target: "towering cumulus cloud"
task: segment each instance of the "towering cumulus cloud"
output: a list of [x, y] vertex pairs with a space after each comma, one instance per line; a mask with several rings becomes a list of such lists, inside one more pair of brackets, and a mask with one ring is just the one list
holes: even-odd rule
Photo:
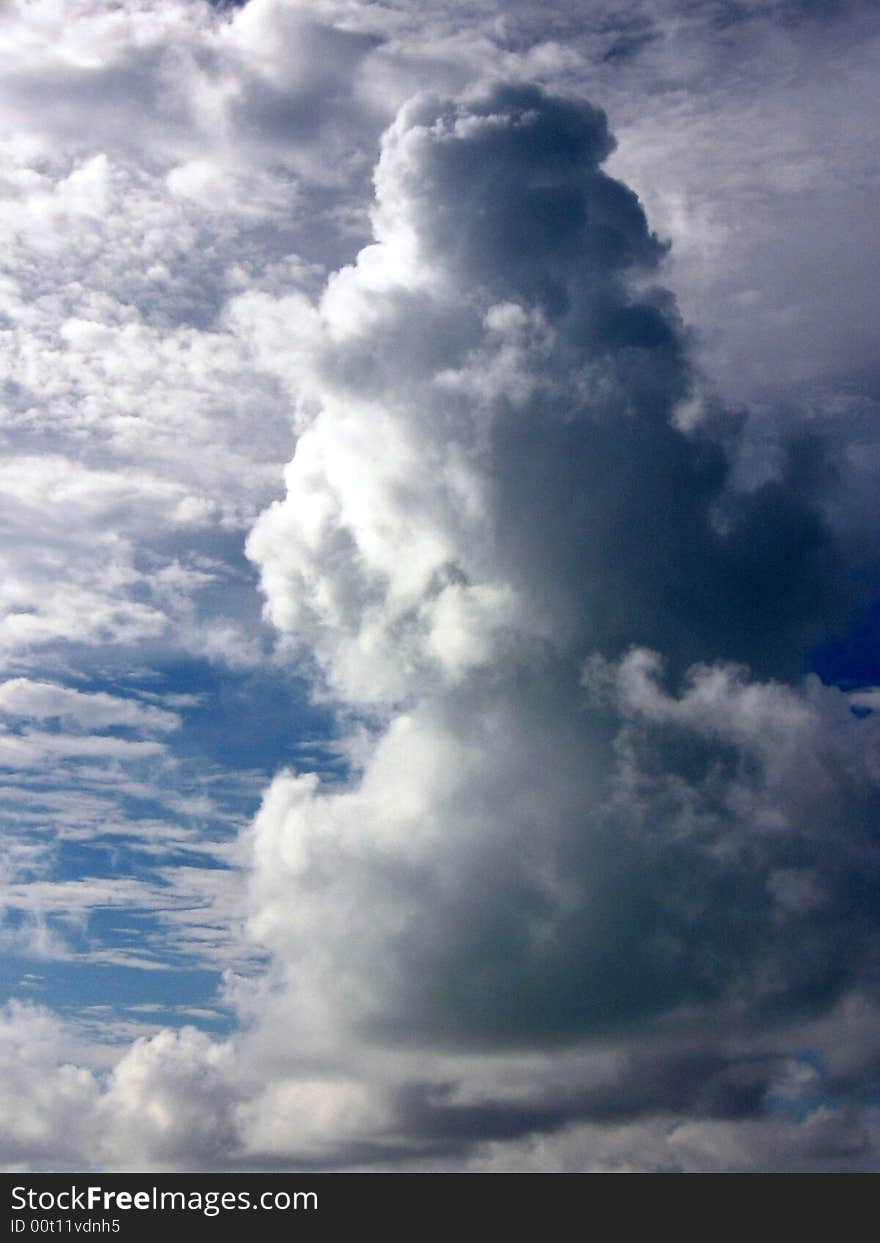
[[375, 180], [374, 242], [329, 280], [319, 302], [245, 294], [233, 306], [235, 323], [295, 394], [298, 439], [284, 498], [262, 513], [248, 541], [274, 624], [353, 723], [349, 780], [329, 786], [310, 773], [277, 776], [252, 829], [251, 929], [273, 963], [250, 1003], [258, 1017], [245, 1041], [272, 1076], [239, 1115], [250, 1152], [334, 1162], [479, 1151], [488, 1164], [675, 1163], [650, 1127], [656, 1119], [705, 1127], [722, 1166], [726, 1143], [783, 1153], [794, 1164], [868, 1144], [865, 1118], [847, 1120], [847, 1093], [880, 1051], [870, 1040], [878, 897], [876, 716], [803, 672], [809, 648], [851, 608], [862, 542], [827, 447], [802, 437], [780, 444], [771, 472], [749, 473], [739, 420], [703, 391], [672, 296], [655, 282], [664, 251], [633, 192], [601, 169], [614, 146], [602, 111], [523, 85], [499, 85], [452, 100], [421, 96], [406, 105], [385, 135]]

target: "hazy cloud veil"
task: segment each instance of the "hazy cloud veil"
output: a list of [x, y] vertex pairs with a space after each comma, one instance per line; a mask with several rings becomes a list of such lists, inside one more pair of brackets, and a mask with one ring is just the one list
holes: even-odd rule
[[[164, 1026], [116, 1047], [47, 1008], [11, 1001], [0, 1034], [8, 1162], [180, 1167], [599, 1169], [863, 1168], [877, 1162], [880, 715], [870, 650], [878, 595], [875, 386], [857, 349], [789, 382], [744, 362], [717, 364], [729, 315], [733, 351], [750, 340], [726, 300], [712, 323], [685, 323], [710, 295], [697, 241], [741, 262], [740, 315], [761, 320], [794, 373], [797, 336], [819, 313], [807, 286], [789, 290], [790, 321], [759, 303], [763, 245], [785, 212], [771, 194], [750, 251], [738, 231], [758, 192], [738, 131], [716, 152], [721, 220], [707, 223], [704, 161], [678, 174], [683, 138], [747, 107], [712, 58], [750, 65], [770, 116], [779, 117], [774, 56], [810, 66], [820, 44], [859, 74], [876, 29], [866, 4], [817, 24], [804, 6], [633, 6], [627, 22], [598, 6], [490, 6], [320, 4], [253, 0], [243, 8], [122, 5], [103, 34], [104, 80], [69, 66], [53, 97], [100, 89], [101, 149], [44, 195], [41, 220], [65, 211], [125, 257], [158, 236], [180, 238], [181, 258], [150, 278], [168, 301], [107, 276], [108, 292], [60, 309], [40, 293], [12, 319], [25, 340], [45, 339], [69, 371], [56, 422], [36, 429], [51, 451], [17, 480], [38, 513], [40, 489], [87, 499], [89, 528], [47, 519], [40, 547], [66, 547], [80, 645], [112, 645], [157, 664], [157, 646], [211, 654], [218, 669], [297, 671], [333, 722], [334, 767], [279, 760], [253, 820], [222, 840], [211, 867], [165, 865], [180, 928], [208, 961], [215, 927], [233, 1031]], [[0, 736], [18, 769], [99, 751], [116, 765], [165, 763], [190, 701], [73, 687], [62, 663], [20, 667], [0, 687], [0, 711], [36, 724]], [[70, 604], [45, 588], [17, 613], [40, 651], [64, 634]], [[786, 177], [832, 176], [820, 143], [807, 160], [793, 120]], [[133, 108], [150, 158], [129, 153], [112, 91]], [[42, 121], [46, 151], [69, 150], [62, 104]], [[44, 582], [60, 554], [15, 556]], [[841, 191], [819, 186], [808, 233]], [[209, 853], [216, 836], [202, 812], [192, 850]], [[181, 386], [197, 414], [181, 450]], [[106, 192], [128, 205], [132, 223], [96, 205]], [[99, 4], [81, 4], [77, 22], [111, 21]], [[650, 191], [652, 141], [667, 166]], [[138, 461], [140, 500], [120, 490]], [[147, 383], [160, 413], [136, 413]], [[32, 18], [13, 5], [5, 18], [19, 30]], [[802, 244], [780, 239], [780, 269]], [[91, 269], [63, 286], [79, 299]], [[624, 125], [618, 146], [601, 103]], [[46, 241], [39, 263], [61, 264]]]

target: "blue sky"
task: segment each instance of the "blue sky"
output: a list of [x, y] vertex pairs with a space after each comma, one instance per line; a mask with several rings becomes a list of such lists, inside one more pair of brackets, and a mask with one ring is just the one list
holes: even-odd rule
[[868, 0], [819, 7], [793, 0], [458, 2], [9, 0], [1, 5], [0, 366], [3, 370], [0, 616], [0, 1159], [10, 1168], [594, 1170], [861, 1169], [877, 1167], [880, 737], [876, 138], [878, 11]]

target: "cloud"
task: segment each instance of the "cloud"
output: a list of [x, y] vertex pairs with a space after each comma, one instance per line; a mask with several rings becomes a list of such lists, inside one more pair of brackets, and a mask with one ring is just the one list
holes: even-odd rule
[[175, 1033], [165, 1030], [150, 1039], [138, 1039], [115, 1066], [102, 1106], [102, 1120], [108, 1128], [100, 1144], [111, 1165], [119, 1164], [119, 1153], [124, 1151], [123, 1166], [144, 1162], [152, 1166], [211, 1165], [212, 1158], [227, 1156], [235, 1133], [232, 1111], [235, 1099], [229, 1089], [231, 1051], [190, 1027]]
[[6, 1007], [0, 1019], [0, 1090], [6, 1122], [2, 1143], [3, 1160], [11, 1165], [44, 1161], [55, 1163], [74, 1161], [89, 1146], [91, 1117], [97, 1095], [95, 1080], [86, 1068], [74, 1065], [72, 1059], [82, 1054], [76, 1042], [60, 1022], [45, 1010], [13, 1003]]
[[[875, 872], [868, 842], [878, 800], [874, 714], [857, 719], [841, 691], [798, 680], [810, 641], [840, 618], [854, 546], [829, 524], [822, 502], [837, 486], [824, 447], [795, 433], [769, 478], [742, 486], [732, 472], [742, 422], [721, 407], [689, 429], [676, 416], [696, 383], [672, 297], [653, 283], [662, 252], [634, 195], [599, 168], [613, 147], [601, 112], [531, 87], [499, 85], [452, 101], [425, 97], [405, 106], [385, 137], [376, 176], [375, 242], [330, 281], [318, 307], [294, 306], [300, 353], [276, 365], [286, 383], [298, 382], [299, 440], [286, 476], [289, 496], [263, 513], [250, 538], [274, 624], [309, 651], [331, 691], [379, 720], [362, 768], [341, 790], [292, 772], [275, 779], [253, 828], [252, 933], [274, 956], [256, 1025], [283, 1065], [335, 1046], [341, 1065], [390, 1043], [415, 1061], [386, 1087], [400, 1111], [422, 1063], [424, 1102], [400, 1128], [430, 1149], [447, 1126], [460, 1142], [560, 1125], [562, 1117], [603, 1113], [597, 1097], [570, 1084], [575, 1099], [513, 1111], [491, 1097], [462, 1121], [431, 1059], [470, 1052], [491, 1082], [492, 1051], [562, 1048], [638, 1032], [649, 1071], [616, 1081], [607, 1108], [633, 1094], [635, 1114], [673, 1109], [761, 1115], [776, 1071], [753, 1077], [746, 1053], [718, 1049], [687, 1072], [688, 1093], [667, 1105], [654, 1094], [697, 1029], [752, 1031], [816, 1013], [868, 985], [876, 951]], [[652, 1055], [647, 1022], [677, 1034], [669, 1049]]]
[[[480, 663], [481, 651], [515, 632], [527, 640], [657, 645], [683, 662], [720, 656], [747, 660], [762, 671], [790, 670], [805, 642], [839, 618], [847, 595], [837, 553], [814, 498], [824, 482], [810, 443], [789, 447], [777, 476], [748, 492], [733, 492], [723, 449], [715, 436], [680, 434], [671, 417], [695, 384], [673, 304], [662, 288], [627, 291], [626, 273], [650, 276], [662, 253], [633, 194], [597, 167], [612, 147], [602, 114], [516, 85], [460, 107], [427, 100], [406, 106], [386, 137], [377, 173], [376, 242], [330, 280], [317, 312], [326, 334], [300, 369], [302, 423], [296, 454], [286, 473], [290, 501], [272, 505], [250, 534], [249, 551], [261, 569], [271, 619], [309, 646], [346, 699], [395, 699], [433, 675]], [[306, 343], [320, 329], [302, 308]], [[784, 595], [776, 584], [782, 565], [789, 581]]]
[[148, 704], [104, 693], [87, 693], [70, 688], [17, 677], [0, 684], [0, 711], [14, 716], [44, 719], [56, 718], [74, 722], [84, 728], [99, 728], [117, 725], [142, 728], [148, 732], [167, 732], [180, 727], [180, 715]]
[[[314, 74], [308, 40], [353, 45], [352, 65], [373, 43], [321, 24], [294, 6], [260, 4], [236, 14], [220, 14], [203, 4], [170, 4], [153, 14], [134, 2], [112, 10], [80, 5], [75, 20], [48, 1], [11, 7], [3, 53], [7, 64], [0, 104], [4, 157], [0, 227], [7, 264], [0, 299], [3, 329], [0, 352], [5, 411], [1, 444], [7, 466], [0, 512], [5, 529], [2, 649], [19, 670], [59, 643], [132, 646], [170, 643], [238, 665], [259, 662], [248, 590], [229, 589], [221, 606], [203, 604], [202, 580], [191, 577], [176, 610], [151, 597], [155, 571], [206, 556], [235, 564], [241, 533], [273, 495], [290, 443], [285, 403], [266, 376], [255, 373], [247, 349], [219, 323], [226, 299], [243, 288], [308, 283], [313, 269], [297, 256], [296, 207], [312, 144], [319, 146], [325, 170], [332, 134], [344, 134], [357, 111], [350, 93]], [[285, 131], [270, 135], [267, 119], [236, 112], [272, 81], [284, 100], [299, 89], [304, 104]], [[313, 108], [330, 118], [319, 134], [309, 132]], [[278, 43], [275, 17], [285, 14], [285, 35]], [[253, 142], [255, 124], [267, 143]]]
[[[638, 5], [628, 14], [561, 3], [412, 6], [255, 0], [241, 7], [129, 3], [68, 14], [42, 0], [13, 6], [0, 115], [7, 125], [0, 224], [11, 271], [0, 292], [6, 386], [3, 602], [2, 752], [10, 764], [6, 943], [41, 960], [122, 970], [226, 969], [223, 998], [240, 1020], [231, 1038], [164, 1029], [127, 1044], [141, 1009], [66, 1025], [43, 1010], [15, 1005], [4, 1015], [10, 1163], [228, 1168], [860, 1168], [876, 1160], [876, 1004], [876, 694], [803, 680], [810, 650], [874, 592], [877, 440], [865, 375], [869, 137], [858, 115], [877, 34], [866, 5], [820, 27], [807, 6]], [[338, 708], [337, 765], [279, 771], [237, 847], [232, 844], [255, 774], [197, 765], [185, 681], [154, 703], [100, 674], [206, 658], [225, 671], [272, 664], [241, 542], [246, 543], [280, 647], [271, 659], [310, 676], [314, 696]]]
[[165, 749], [163, 744], [153, 741], [130, 741], [126, 739], [99, 735], [69, 735], [51, 734], [38, 731], [27, 731], [21, 734], [4, 733], [0, 738], [0, 762], [9, 767], [28, 767], [40, 765], [51, 756], [104, 757], [139, 757], [161, 754]]
[[7, 1123], [2, 1143], [3, 1160], [11, 1165], [50, 1168], [80, 1161], [86, 1152], [109, 1168], [134, 1161], [155, 1169], [179, 1163], [210, 1165], [210, 1153], [226, 1151], [234, 1130], [230, 1115], [236, 1100], [230, 1088], [229, 1051], [191, 1027], [135, 1040], [107, 1075], [98, 1052], [69, 1025], [63, 1023], [43, 1008], [12, 1003], [0, 1017], [0, 1094]]

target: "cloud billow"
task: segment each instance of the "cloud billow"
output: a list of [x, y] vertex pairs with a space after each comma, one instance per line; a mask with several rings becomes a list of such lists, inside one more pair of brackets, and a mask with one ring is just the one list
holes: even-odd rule
[[[759, 1028], [803, 1022], [867, 986], [877, 948], [877, 864], [870, 842], [878, 807], [874, 717], [855, 718], [842, 691], [799, 679], [808, 645], [844, 615], [852, 553], [826, 517], [840, 486], [821, 443], [793, 438], [770, 479], [735, 482], [733, 467], [741, 422], [702, 392], [672, 296], [653, 282], [663, 253], [633, 192], [600, 169], [614, 145], [600, 110], [529, 87], [500, 85], [453, 101], [424, 96], [405, 106], [385, 136], [376, 175], [375, 242], [331, 279], [318, 306], [292, 305], [297, 355], [269, 360], [297, 391], [299, 434], [285, 498], [263, 513], [249, 540], [273, 620], [290, 642], [310, 651], [322, 689], [378, 722], [343, 788], [323, 788], [311, 775], [279, 775], [253, 828], [252, 933], [274, 953], [259, 1035], [293, 1061], [330, 1040], [342, 1065], [389, 1046], [407, 1051], [387, 1090], [403, 1110], [412, 1058], [429, 1084], [432, 1058], [475, 1058], [487, 1083], [502, 1056], [536, 1056], [610, 1038], [636, 1043], [659, 1077], [701, 1029], [745, 1040], [740, 1055], [720, 1051], [715, 1113], [760, 1114], [787, 1053], [781, 1036], [757, 1087], [740, 1062]], [[602, 1113], [585, 1088], [576, 1101], [520, 1122], [523, 1133]], [[256, 335], [271, 309], [244, 302], [239, 309]], [[449, 1110], [438, 1087], [424, 1142]], [[640, 1070], [643, 1110], [660, 1109]]]

